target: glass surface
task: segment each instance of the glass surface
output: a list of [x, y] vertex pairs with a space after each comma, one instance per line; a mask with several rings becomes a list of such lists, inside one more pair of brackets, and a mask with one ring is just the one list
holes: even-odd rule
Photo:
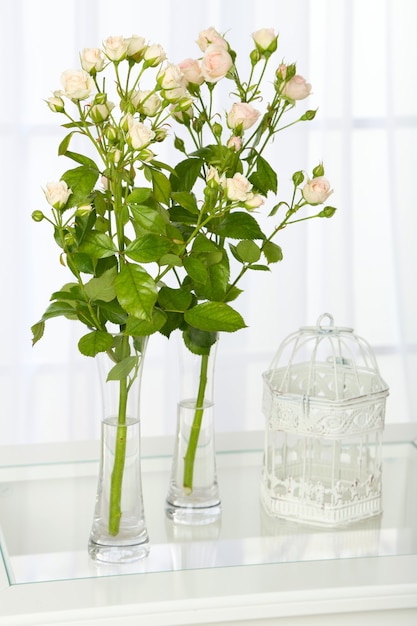
[[0, 539], [2, 554], [10, 584], [16, 584], [146, 572], [154, 572], [286, 562], [417, 554], [417, 447], [412, 443], [388, 443], [383, 445], [383, 515], [336, 530], [330, 530], [292, 524], [269, 517], [260, 504], [260, 476], [263, 450], [218, 453], [218, 472], [223, 514], [218, 523], [201, 526], [174, 525], [164, 514], [164, 503], [170, 472], [171, 456], [144, 458], [142, 466], [145, 507], [151, 546], [148, 558], [132, 564], [97, 564], [88, 557], [87, 545], [94, 505], [98, 465], [96, 461], [73, 463], [43, 464], [0, 468]]

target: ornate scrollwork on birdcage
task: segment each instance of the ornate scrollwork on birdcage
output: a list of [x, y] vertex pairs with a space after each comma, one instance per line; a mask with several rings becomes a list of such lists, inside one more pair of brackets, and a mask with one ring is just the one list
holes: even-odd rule
[[306, 327], [291, 335], [282, 343], [269, 368], [264, 374], [263, 412], [266, 419], [266, 438], [261, 490], [263, 503], [267, 511], [274, 516], [317, 524], [330, 525], [343, 524], [381, 513], [381, 447], [385, 416], [385, 407], [388, 388], [381, 376], [372, 349], [366, 341], [353, 333], [352, 328], [335, 328], [332, 316], [326, 313], [320, 317], [315, 327]]

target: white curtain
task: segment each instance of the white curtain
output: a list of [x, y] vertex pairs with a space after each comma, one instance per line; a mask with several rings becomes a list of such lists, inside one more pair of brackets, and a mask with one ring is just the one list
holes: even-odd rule
[[[373, 346], [383, 375], [392, 390], [387, 405], [387, 422], [417, 420], [417, 402], [414, 387], [417, 376], [417, 301], [415, 295], [417, 259], [417, 211], [415, 205], [415, 166], [417, 162], [417, 41], [414, 34], [415, 0], [181, 0], [173, 1], [104, 0], [3, 0], [0, 5], [0, 61], [2, 96], [0, 100], [1, 166], [1, 266], [0, 444], [89, 439], [99, 435], [99, 407], [94, 363], [78, 353], [76, 345], [82, 329], [67, 320], [51, 320], [42, 342], [31, 348], [30, 327], [45, 310], [51, 293], [69, 279], [59, 262], [58, 251], [46, 226], [31, 222], [32, 210], [46, 208], [42, 187], [48, 180], [58, 180], [67, 165], [56, 154], [63, 130], [44, 102], [58, 86], [62, 70], [77, 66], [80, 49], [98, 46], [107, 36], [138, 34], [163, 45], [173, 63], [195, 54], [198, 31], [211, 25], [227, 34], [239, 57], [249, 54], [253, 30], [270, 26], [280, 33], [278, 59], [297, 63], [297, 70], [314, 85], [307, 107], [320, 109], [315, 120], [282, 134], [268, 155], [276, 167], [283, 197], [294, 170], [309, 170], [321, 160], [335, 190], [331, 202], [339, 210], [331, 220], [312, 220], [282, 234], [283, 260], [269, 275], [254, 273], [246, 282], [240, 306], [249, 328], [234, 335], [222, 335], [218, 353], [216, 383], [216, 415], [218, 431], [263, 429], [261, 375], [284, 337], [301, 326], [314, 324], [321, 312], [333, 313], [336, 325], [352, 327]], [[142, 434], [156, 435], [174, 432], [177, 381], [176, 344], [154, 335], [149, 344], [143, 383]]]

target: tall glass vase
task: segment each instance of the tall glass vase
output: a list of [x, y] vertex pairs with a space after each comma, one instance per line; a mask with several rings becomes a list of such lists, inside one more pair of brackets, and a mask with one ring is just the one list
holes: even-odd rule
[[145, 557], [149, 552], [149, 542], [144, 510], [141, 473], [140, 434], [139, 406], [142, 371], [147, 341], [147, 337], [133, 337], [119, 334], [114, 336], [112, 348], [96, 356], [100, 379], [103, 404], [103, 415], [101, 433], [101, 455], [95, 509], [88, 547], [89, 556], [98, 561], [117, 563], [129, 562]]
[[166, 502], [166, 516], [177, 523], [190, 524], [205, 524], [217, 521], [221, 513], [221, 504], [217, 480], [214, 411], [214, 378], [218, 336], [211, 333], [211, 342], [204, 354], [196, 354], [190, 351], [185, 342], [180, 343], [180, 385], [181, 393], [177, 408], [177, 428], [170, 480]]

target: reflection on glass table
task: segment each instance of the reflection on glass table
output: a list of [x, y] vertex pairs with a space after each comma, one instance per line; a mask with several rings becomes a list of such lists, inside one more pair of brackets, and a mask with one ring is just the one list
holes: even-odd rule
[[97, 564], [89, 559], [86, 548], [93, 511], [98, 466], [97, 460], [8, 466], [0, 467], [0, 544], [10, 584], [125, 574], [278, 563], [417, 554], [417, 447], [411, 442], [383, 444], [383, 515], [333, 530], [294, 524], [270, 517], [263, 509], [259, 498], [262, 449], [221, 451], [218, 455], [218, 472], [222, 501], [223, 513], [219, 523], [197, 527], [177, 525], [165, 518], [164, 505], [171, 460], [169, 455], [145, 456], [142, 466], [146, 515], [151, 544], [150, 554], [145, 560], [127, 565]]

